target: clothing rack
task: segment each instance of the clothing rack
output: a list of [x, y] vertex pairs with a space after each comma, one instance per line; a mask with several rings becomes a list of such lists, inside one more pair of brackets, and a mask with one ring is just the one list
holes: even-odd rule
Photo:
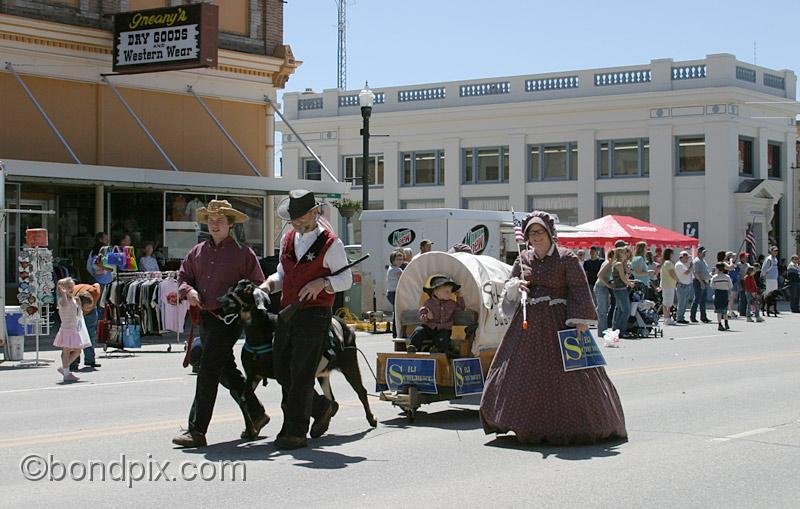
[[[177, 281], [178, 271], [136, 271], [134, 272], [116, 272], [113, 277], [112, 284], [116, 282], [125, 282], [133, 280], [160, 280], [173, 279]], [[152, 334], [150, 329], [145, 329], [143, 322], [142, 325], [142, 337], [148, 336], [161, 335], [162, 329], [160, 328], [156, 334]], [[176, 330], [176, 341], [178, 344], [182, 343], [181, 338], [181, 331]], [[167, 352], [172, 352], [172, 343], [171, 340], [167, 347]], [[183, 341], [184, 349], [186, 348], [185, 340]], [[142, 322], [145, 320], [142, 315]]]

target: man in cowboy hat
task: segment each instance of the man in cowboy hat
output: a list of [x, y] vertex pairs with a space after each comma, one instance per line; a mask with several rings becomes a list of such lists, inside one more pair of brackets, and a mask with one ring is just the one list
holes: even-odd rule
[[254, 252], [248, 247], [240, 244], [230, 236], [231, 227], [248, 219], [247, 215], [235, 209], [225, 200], [211, 200], [208, 206], [197, 210], [196, 219], [200, 224], [207, 224], [211, 238], [194, 246], [186, 256], [181, 265], [178, 278], [180, 298], [201, 309], [201, 330], [200, 335], [203, 347], [203, 354], [197, 379], [195, 395], [189, 416], [188, 431], [172, 439], [174, 444], [185, 447], [202, 447], [207, 445], [205, 435], [212, 416], [219, 383], [223, 382], [242, 410], [246, 426], [243, 438], [255, 438], [262, 427], [269, 421], [269, 417], [237, 367], [232, 349], [241, 334], [242, 327], [238, 319], [227, 325], [220, 316], [219, 298], [241, 279], [247, 279], [259, 285], [264, 281], [264, 276]]
[[310, 417], [315, 417], [310, 432], [312, 439], [321, 436], [328, 428], [331, 419], [338, 409], [338, 404], [329, 401], [314, 390], [316, 370], [326, 344], [335, 292], [347, 290], [352, 285], [352, 275], [349, 269], [335, 275], [331, 275], [348, 264], [343, 244], [334, 233], [320, 226], [318, 222], [319, 206], [312, 192], [305, 190], [293, 190], [277, 209], [278, 215], [293, 226], [281, 240], [280, 258], [277, 270], [261, 287], [269, 293], [282, 290], [281, 303], [282, 308], [300, 301], [300, 309], [285, 323], [279, 323], [273, 346], [273, 355], [276, 378], [283, 388], [282, 408], [285, 421], [275, 443], [280, 449], [293, 449], [307, 446]]

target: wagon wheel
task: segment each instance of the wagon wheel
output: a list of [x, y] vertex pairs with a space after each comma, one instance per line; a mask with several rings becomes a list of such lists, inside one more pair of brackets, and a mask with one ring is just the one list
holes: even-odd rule
[[409, 400], [409, 405], [406, 409], [405, 413], [407, 418], [410, 422], [414, 422], [416, 418], [417, 410], [420, 405], [419, 399], [419, 395], [418, 391], [416, 387], [411, 386], [408, 390]]

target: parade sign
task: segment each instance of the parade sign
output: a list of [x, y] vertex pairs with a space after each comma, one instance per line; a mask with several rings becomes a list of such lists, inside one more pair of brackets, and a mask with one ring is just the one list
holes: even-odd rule
[[131, 12], [122, 12], [114, 16], [114, 48], [113, 71], [119, 73], [134, 73], [205, 67], [213, 67], [217, 66], [218, 24], [218, 6], [206, 3], [175, 6], [174, 7]]
[[476, 394], [482, 394], [484, 386], [483, 375], [479, 358], [453, 359], [453, 369], [454, 387], [456, 396], [462, 396]]
[[606, 362], [590, 330], [580, 335], [575, 328], [566, 330], [558, 331], [558, 340], [562, 357], [564, 371], [570, 371], [605, 366]]
[[396, 391], [403, 387], [415, 386], [420, 393], [437, 394], [438, 390], [436, 382], [436, 361], [433, 359], [409, 358], [387, 358], [386, 365], [385, 379], [387, 383], [388, 389]]

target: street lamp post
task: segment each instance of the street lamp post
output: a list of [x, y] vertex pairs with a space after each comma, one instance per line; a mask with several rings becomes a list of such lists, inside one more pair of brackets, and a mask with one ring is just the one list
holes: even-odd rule
[[369, 88], [365, 81], [365, 86], [358, 95], [363, 122], [361, 133], [363, 140], [362, 169], [362, 210], [368, 210], [369, 206], [369, 176], [368, 172], [369, 150], [369, 120], [371, 115], [372, 107], [374, 103], [375, 95]]

